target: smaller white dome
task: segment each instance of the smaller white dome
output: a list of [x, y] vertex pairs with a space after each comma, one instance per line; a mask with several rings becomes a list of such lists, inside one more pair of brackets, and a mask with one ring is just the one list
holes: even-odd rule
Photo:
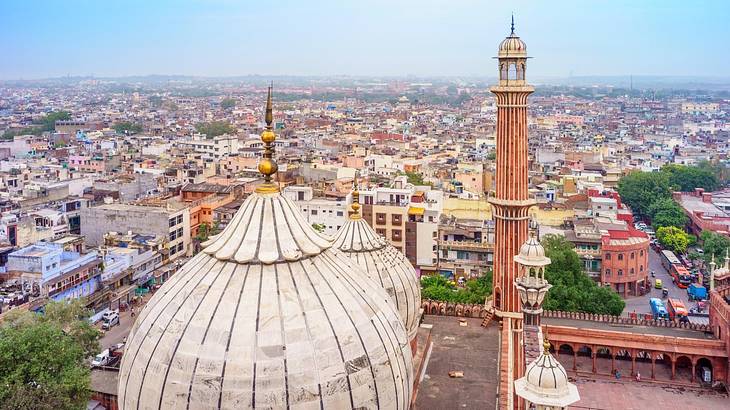
[[545, 343], [545, 351], [536, 359], [527, 366], [525, 376], [515, 381], [515, 388], [518, 395], [531, 403], [547, 406], [558, 407], [566, 407], [571, 404], [577, 402], [579, 398], [577, 387], [568, 381], [567, 373], [563, 367], [549, 352], [549, 343]]
[[551, 260], [545, 256], [545, 251], [543, 247], [539, 242], [535, 236], [530, 236], [521, 247], [518, 255], [514, 256], [514, 259], [517, 263], [528, 266], [545, 266], [550, 264]]

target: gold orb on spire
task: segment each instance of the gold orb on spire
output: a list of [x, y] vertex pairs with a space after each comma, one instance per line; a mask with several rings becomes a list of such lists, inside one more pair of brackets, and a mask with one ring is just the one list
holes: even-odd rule
[[272, 181], [272, 175], [278, 171], [278, 166], [273, 158], [274, 149], [273, 144], [276, 138], [273, 128], [272, 85], [268, 86], [267, 100], [265, 114], [266, 129], [261, 133], [261, 139], [264, 144], [264, 151], [261, 159], [258, 165], [259, 172], [264, 175], [264, 182], [256, 188], [256, 193], [275, 193], [279, 192], [279, 186]]
[[361, 217], [359, 211], [361, 206], [359, 202], [359, 194], [358, 185], [359, 171], [356, 171], [354, 178], [353, 183], [352, 199], [351, 210], [349, 214], [350, 219], [360, 219]]

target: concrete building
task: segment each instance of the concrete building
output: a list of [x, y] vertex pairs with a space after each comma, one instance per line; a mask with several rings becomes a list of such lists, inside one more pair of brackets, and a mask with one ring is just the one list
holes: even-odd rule
[[86, 237], [87, 244], [91, 246], [98, 246], [104, 243], [104, 235], [110, 232], [117, 232], [121, 233], [132, 232], [147, 235], [159, 235], [168, 237], [168, 241], [164, 247], [168, 253], [171, 260], [190, 253], [191, 236], [189, 207], [184, 206], [176, 207], [168, 206], [150, 206], [119, 204], [108, 204], [84, 209], [81, 214], [81, 234]]
[[288, 186], [283, 189], [282, 194], [296, 203], [305, 219], [312, 225], [322, 226], [324, 234], [332, 236], [344, 225], [347, 220], [347, 203], [344, 199], [338, 200], [313, 197], [313, 189], [309, 186]]
[[226, 134], [211, 138], [207, 138], [203, 136], [195, 136], [190, 140], [178, 142], [178, 147], [190, 149], [194, 152], [201, 155], [204, 159], [219, 159], [223, 157], [237, 154], [240, 146], [238, 137]]
[[84, 254], [75, 251], [65, 250], [62, 244], [41, 242], [23, 248], [8, 255], [7, 270], [10, 276], [17, 277], [22, 281], [40, 285], [41, 296], [46, 296], [53, 300], [72, 299], [91, 295], [100, 288], [101, 280], [101, 266], [102, 262], [95, 250]]

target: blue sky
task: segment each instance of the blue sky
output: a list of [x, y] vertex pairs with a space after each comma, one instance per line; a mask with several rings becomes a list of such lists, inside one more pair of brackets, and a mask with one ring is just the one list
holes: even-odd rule
[[515, 12], [517, 33], [526, 41], [531, 57], [528, 76], [631, 75], [730, 76], [730, 1], [626, 1], [556, 0], [546, 1], [430, 0], [310, 0], [288, 1], [264, 0], [0, 0], [0, 79], [39, 78], [70, 75], [113, 76], [163, 74], [222, 76], [254, 74], [271, 75], [495, 75], [494, 57], [498, 43], [509, 31], [510, 13]]

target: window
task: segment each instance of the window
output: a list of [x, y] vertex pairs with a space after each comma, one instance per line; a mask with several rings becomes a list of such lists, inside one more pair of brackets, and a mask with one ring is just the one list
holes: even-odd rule
[[299, 201], [303, 201], [304, 199], [304, 192], [297, 192], [297, 198]]
[[636, 269], [632, 268], [630, 270], [630, 275], [634, 275], [635, 274], [635, 270]]
[[640, 272], [643, 272], [644, 270], [643, 265], [640, 265]]
[[318, 211], [313, 209], [311, 211], [311, 215], [317, 215], [318, 213]]
[[644, 251], [642, 250], [640, 250], [640, 256], [644, 256]]
[[630, 259], [635, 259], [635, 252], [631, 252], [630, 255]]
[[622, 276], [623, 275], [623, 271], [624, 270], [620, 269], [618, 271], [618, 276]]
[[386, 230], [384, 229], [376, 229], [376, 233], [381, 236], [385, 236], [386, 234]]
[[402, 239], [402, 230], [398, 229], [394, 229], [392, 232], [392, 237], [394, 241], [401, 241]]
[[176, 218], [173, 218], [169, 219], [169, 227], [172, 227], [176, 225]]
[[341, 217], [342, 215], [343, 217], [343, 211], [337, 211], [336, 215]]
[[177, 216], [177, 223], [175, 224], [179, 224], [183, 223], [183, 216], [182, 214]]
[[392, 224], [396, 226], [400, 226], [402, 223], [402, 215], [396, 214], [392, 214], [391, 216]]
[[622, 254], [618, 254], [618, 260], [621, 261], [624, 259], [624, 255]]
[[376, 213], [376, 224], [380, 225], [384, 225], [386, 222], [386, 214], [384, 213]]
[[611, 275], [611, 271], [610, 269], [606, 269], [605, 272], [605, 276], [607, 276], [607, 277]]
[[605, 258], [603, 259], [607, 260], [611, 260], [611, 255], [610, 253], [606, 253], [605, 256]]

